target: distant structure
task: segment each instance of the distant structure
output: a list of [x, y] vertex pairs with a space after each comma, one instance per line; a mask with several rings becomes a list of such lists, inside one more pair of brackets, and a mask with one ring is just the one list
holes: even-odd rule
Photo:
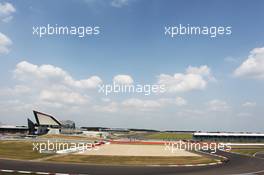
[[15, 126], [5, 125], [1, 125], [0, 128], [0, 134], [4, 135], [8, 134], [21, 135], [26, 135], [28, 132], [28, 128], [25, 126]]
[[41, 112], [35, 111], [33, 111], [36, 121], [35, 125], [29, 118], [28, 121], [28, 129], [30, 134], [35, 134], [39, 135], [48, 134], [60, 134], [61, 128], [62, 128], [62, 124], [54, 117], [50, 115]]
[[63, 128], [74, 129], [75, 129], [75, 122], [70, 120], [62, 120], [64, 121], [60, 121]]
[[231, 142], [263, 142], [264, 140], [264, 134], [262, 133], [249, 133], [243, 132], [239, 133], [229, 132], [195, 132], [193, 135], [194, 140], [203, 141], [212, 141]]
[[189, 130], [167, 130], [163, 132], [172, 133], [185, 134], [192, 134], [196, 132], [197, 131]]
[[83, 132], [79, 129], [76, 129], [76, 126], [74, 121], [68, 120], [62, 120], [64, 121], [60, 121], [62, 127], [61, 130], [61, 134], [80, 134]]
[[3, 135], [11, 134], [18, 135], [35, 135], [54, 134], [78, 134], [82, 132], [80, 130], [76, 130], [74, 121], [69, 120], [61, 121], [57, 120], [54, 116], [37, 111], [33, 110], [34, 117], [36, 122], [34, 122], [28, 118], [27, 121], [28, 126], [13, 126], [0, 124], [0, 134]]
[[27, 119], [28, 125], [28, 134], [30, 135], [34, 135], [36, 131], [35, 127], [36, 125], [29, 119]]

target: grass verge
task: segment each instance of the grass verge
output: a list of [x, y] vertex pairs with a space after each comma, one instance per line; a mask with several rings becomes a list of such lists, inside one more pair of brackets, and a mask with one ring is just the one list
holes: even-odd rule
[[42, 158], [49, 156], [53, 155], [51, 154], [41, 154], [36, 151], [33, 151], [33, 147], [32, 142], [20, 141], [0, 141], [0, 158], [20, 159], [26, 160], [30, 160]]
[[264, 151], [264, 147], [263, 149], [232, 149], [231, 152], [242, 154], [253, 156], [255, 153], [262, 151]]
[[188, 140], [192, 139], [192, 134], [188, 134], [184, 133], [181, 134], [177, 133], [153, 133], [155, 134], [146, 135], [145, 138], [150, 139], [169, 139], [182, 140], [186, 139], [184, 140]]
[[216, 160], [205, 157], [192, 157], [188, 156], [184, 157], [185, 156], [179, 157], [168, 157], [140, 156], [101, 156], [95, 155], [97, 156], [91, 155], [67, 155], [65, 156], [57, 157], [49, 159], [47, 160], [50, 161], [61, 162], [82, 163], [101, 165], [151, 165], [155, 164], [162, 165], [170, 165], [177, 164], [181, 165], [188, 164], [199, 164], [216, 162]]
[[48, 134], [46, 135], [38, 136], [38, 138], [55, 139], [59, 139], [72, 140], [84, 140], [93, 141], [98, 140], [98, 139], [85, 136], [81, 136], [69, 135], [53, 134]]

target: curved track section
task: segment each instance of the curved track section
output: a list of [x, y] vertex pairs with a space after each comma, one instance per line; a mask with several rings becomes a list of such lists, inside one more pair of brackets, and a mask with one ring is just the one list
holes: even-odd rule
[[261, 151], [254, 154], [255, 157], [264, 159], [264, 151]]
[[223, 164], [214, 166], [194, 167], [155, 167], [133, 166], [101, 166], [78, 164], [50, 163], [42, 162], [11, 160], [0, 159], [0, 169], [6, 169], [13, 170], [41, 172], [60, 173], [80, 174], [99, 175], [156, 175], [174, 175], [178, 174], [183, 175], [220, 175], [243, 174], [259, 174], [257, 175], [264, 174], [264, 160], [260, 158], [255, 157], [251, 157], [235, 154], [224, 152], [220, 152], [217, 154], [230, 158], [228, 162]]

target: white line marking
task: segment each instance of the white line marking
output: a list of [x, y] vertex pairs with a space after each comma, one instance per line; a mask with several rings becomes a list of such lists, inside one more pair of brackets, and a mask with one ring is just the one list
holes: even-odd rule
[[258, 151], [260, 152], [255, 152], [257, 153], [253, 154], [253, 157], [260, 158], [255, 156], [258, 154], [264, 154], [264, 151]]
[[37, 174], [44, 174], [42, 175], [46, 174], [46, 175], [51, 173], [41, 172], [34, 172]]
[[263, 173], [264, 171], [264, 170], [259, 171], [253, 172], [239, 174], [228, 174], [231, 175], [250, 175], [254, 174]]
[[196, 165], [183, 165], [187, 167], [195, 166]]
[[0, 170], [3, 172], [14, 172], [14, 170]]
[[171, 167], [179, 167], [179, 165], [168, 165]]
[[33, 172], [27, 171], [16, 171], [19, 173], [25, 174], [29, 174]]

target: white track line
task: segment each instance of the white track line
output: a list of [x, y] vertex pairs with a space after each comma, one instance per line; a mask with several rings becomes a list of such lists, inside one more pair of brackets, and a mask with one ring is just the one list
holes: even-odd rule
[[1, 172], [16, 172], [13, 170], [1, 170]]
[[[0, 172], [13, 173], [28, 174], [32, 174], [47, 175], [72, 175], [67, 173], [66, 174], [64, 173], [57, 173], [43, 172], [39, 172], [27, 171], [13, 170], [8, 170], [0, 169]], [[88, 174], [82, 174], [85, 175], [90, 175]]]
[[29, 174], [33, 172], [29, 171], [16, 171], [19, 173], [24, 174]]
[[261, 171], [252, 172], [239, 174], [228, 174], [231, 175], [251, 175], [255, 174], [262, 173], [264, 172], [264, 170], [259, 170]]

